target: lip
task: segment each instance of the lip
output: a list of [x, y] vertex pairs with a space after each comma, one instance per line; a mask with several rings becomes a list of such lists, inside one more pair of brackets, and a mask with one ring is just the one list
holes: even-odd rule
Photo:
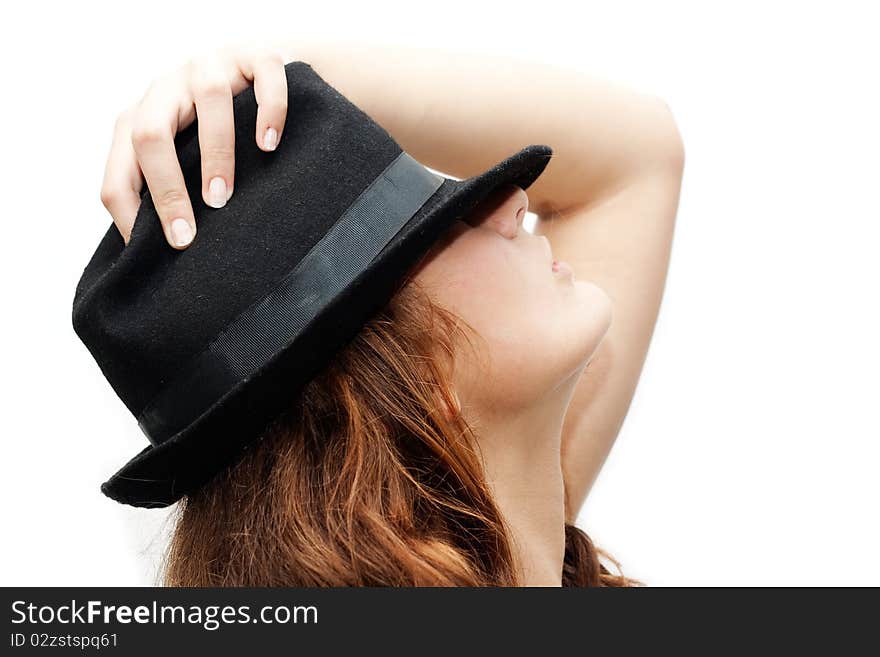
[[549, 239], [543, 235], [539, 236], [543, 243], [547, 254], [547, 258], [550, 262], [552, 271], [557, 274], [563, 274], [570, 278], [573, 278], [573, 269], [567, 262], [555, 259], [553, 255], [551, 245]]
[[571, 267], [567, 262], [559, 260], [553, 260], [552, 265], [552, 269], [554, 273], [565, 274], [569, 276], [573, 276], [573, 271]]

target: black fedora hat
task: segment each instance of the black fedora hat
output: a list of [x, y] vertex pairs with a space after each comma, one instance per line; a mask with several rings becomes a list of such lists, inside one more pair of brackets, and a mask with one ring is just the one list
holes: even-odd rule
[[514, 184], [526, 189], [544, 171], [553, 151], [546, 145], [528, 145], [479, 175], [459, 181], [435, 174], [406, 153], [384, 129], [320, 77], [306, 62], [286, 64], [289, 97], [287, 129], [275, 152], [262, 152], [253, 141], [257, 106], [252, 86], [234, 97], [236, 190], [223, 209], [208, 208], [201, 199], [200, 154], [196, 123], [180, 132], [174, 140], [199, 230], [190, 248], [178, 252], [167, 244], [149, 192], [145, 187], [128, 246], [111, 224], [82, 273], [75, 292], [72, 313], [73, 328], [94, 357], [111, 386], [137, 420], [150, 443], [103, 484], [100, 490], [115, 501], [141, 507], [165, 507], [204, 484], [258, 437], [296, 390], [309, 381], [393, 295], [400, 281], [445, 230], [501, 185]]

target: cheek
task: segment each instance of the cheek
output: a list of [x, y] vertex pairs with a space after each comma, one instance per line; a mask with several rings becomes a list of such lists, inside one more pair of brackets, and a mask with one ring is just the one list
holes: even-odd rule
[[531, 269], [516, 250], [498, 240], [473, 239], [460, 241], [456, 250], [450, 249], [438, 262], [434, 277], [435, 298], [462, 318], [489, 343], [519, 345], [528, 343], [539, 326], [535, 320], [547, 307], [547, 289], [542, 290]]
[[435, 286], [437, 299], [467, 322], [481, 338], [479, 343], [490, 359], [481, 365], [491, 367], [491, 372], [480, 371], [475, 373], [475, 380], [491, 378], [498, 391], [509, 398], [534, 395], [536, 390], [555, 384], [558, 372], [571, 370], [573, 354], [579, 335], [573, 321], [576, 317], [572, 290], [566, 290], [560, 281], [554, 280], [552, 271], [539, 269], [540, 261], [525, 258], [514, 250], [506, 250], [495, 245], [493, 250], [474, 250], [447, 264], [443, 286]]
[[485, 350], [486, 360], [468, 364], [465, 389], [472, 397], [497, 410], [511, 410], [532, 404], [535, 400], [581, 373], [596, 352], [610, 325], [610, 303], [606, 294], [594, 285], [584, 282], [569, 283], [550, 280], [556, 287], [530, 285], [515, 291], [514, 303], [500, 304], [497, 297], [484, 303], [469, 306], [469, 321], [483, 339], [477, 343]]
[[561, 279], [533, 252], [524, 252], [513, 245], [475, 239], [459, 239], [455, 246], [442, 252], [421, 274], [422, 280], [430, 285], [434, 299], [461, 317], [479, 334], [477, 345], [486, 360], [465, 362], [460, 358], [458, 367], [463, 394], [482, 398], [494, 405], [517, 406], [534, 400], [537, 395], [557, 385], [585, 365], [607, 329], [607, 298], [602, 291], [591, 284]]
[[509, 361], [522, 362], [529, 352], [542, 349], [542, 345], [559, 345], [560, 341], [571, 340], [579, 331], [584, 320], [582, 307], [578, 309], [579, 295], [571, 283], [557, 277], [536, 251], [525, 251], [512, 244], [500, 244], [496, 241], [482, 249], [462, 250], [453, 274], [447, 277], [448, 284], [443, 292], [446, 303], [498, 350], [511, 351]]

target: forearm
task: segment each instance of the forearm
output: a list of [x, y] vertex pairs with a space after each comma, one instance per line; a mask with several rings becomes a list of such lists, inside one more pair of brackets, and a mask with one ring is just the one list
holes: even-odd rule
[[511, 57], [319, 40], [307, 41], [299, 38], [284, 47], [290, 59], [306, 60], [319, 74], [386, 128], [405, 150], [430, 167], [461, 178], [477, 174], [528, 144], [549, 144], [554, 150], [554, 157], [544, 174], [529, 190], [531, 208], [537, 212], [583, 205], [606, 196], [641, 170], [660, 164], [678, 137], [665, 105], [658, 99], [576, 71]]

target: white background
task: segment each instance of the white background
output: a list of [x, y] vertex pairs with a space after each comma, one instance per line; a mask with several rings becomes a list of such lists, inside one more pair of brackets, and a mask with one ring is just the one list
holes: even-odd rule
[[310, 32], [471, 50], [510, 52], [578, 67], [664, 97], [673, 109], [685, 141], [687, 161], [670, 274], [654, 342], [629, 417], [579, 523], [622, 562], [626, 573], [655, 585], [880, 584], [878, 367], [880, 236], [877, 21], [858, 5], [835, 1], [833, 11], [805, 3], [698, 3], [544, 2], [351, 3], [227, 3], [29, 3], [4, 14], [2, 30], [2, 267], [2, 493], [3, 533], [0, 584], [153, 584], [165, 513], [119, 506], [99, 493], [98, 484], [147, 443], [71, 328], [70, 308], [77, 279], [110, 221], [98, 196], [114, 116], [142, 94], [150, 80], [194, 54], [234, 40]]

